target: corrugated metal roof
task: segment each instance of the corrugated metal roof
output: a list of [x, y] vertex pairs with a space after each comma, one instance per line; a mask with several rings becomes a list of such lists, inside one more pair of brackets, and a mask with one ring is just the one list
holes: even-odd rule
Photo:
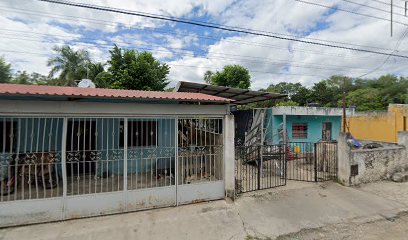
[[66, 87], [56, 86], [8, 84], [0, 84], [0, 95], [7, 96], [59, 96], [77, 98], [97, 98], [142, 100], [165, 101], [199, 102], [228, 103], [233, 102], [233, 100], [221, 97], [213, 96], [201, 93], [171, 92], [145, 91], [127, 90], [92, 88]]
[[174, 90], [176, 92], [188, 92], [203, 93], [209, 95], [227, 98], [233, 100], [235, 104], [246, 104], [263, 101], [283, 98], [288, 95], [275, 93], [256, 91], [245, 89], [236, 88], [220, 86], [216, 86], [204, 84], [190, 82], [186, 82], [180, 81], [177, 85]]

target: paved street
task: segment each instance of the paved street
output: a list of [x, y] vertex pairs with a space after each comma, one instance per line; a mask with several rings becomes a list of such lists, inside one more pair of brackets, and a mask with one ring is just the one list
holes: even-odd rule
[[217, 201], [170, 208], [152, 210], [132, 213], [43, 224], [4, 229], [0, 230], [0, 239], [113, 239], [117, 240], [128, 239], [218, 239], [367, 239], [402, 239], [408, 228], [408, 216], [406, 212], [408, 208], [408, 183], [399, 184], [386, 182], [371, 184], [357, 188], [344, 187], [335, 183], [323, 183], [319, 184], [295, 182], [289, 182], [288, 186], [244, 195], [234, 202]]

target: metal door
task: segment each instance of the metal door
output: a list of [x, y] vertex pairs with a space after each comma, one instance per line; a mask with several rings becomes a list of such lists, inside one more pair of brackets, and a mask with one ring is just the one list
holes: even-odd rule
[[178, 121], [178, 163], [177, 200], [179, 204], [224, 198], [225, 195], [223, 175], [223, 118], [180, 118]]

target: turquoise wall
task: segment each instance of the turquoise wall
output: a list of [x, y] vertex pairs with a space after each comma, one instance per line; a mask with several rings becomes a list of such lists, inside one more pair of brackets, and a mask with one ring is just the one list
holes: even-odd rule
[[[158, 169], [165, 168], [170, 168], [170, 164], [174, 169], [175, 143], [175, 119], [149, 119], [129, 119], [129, 121], [157, 121], [157, 146], [151, 147], [128, 147], [127, 156], [128, 154], [127, 169], [127, 173], [144, 172], [148, 172], [157, 167]], [[120, 146], [120, 132], [122, 119], [98, 119], [96, 123], [98, 130], [97, 150], [101, 152], [102, 161], [96, 169], [99, 176], [107, 171], [110, 174], [122, 174], [124, 166], [124, 154], [123, 147]], [[107, 160], [117, 160], [109, 164], [103, 163]]]
[[[304, 116], [286, 115], [286, 124], [289, 141], [296, 142], [312, 142], [314, 143], [320, 141], [322, 138], [322, 124], [325, 122], [332, 122], [332, 140], [337, 140], [338, 137], [341, 130], [341, 116]], [[270, 113], [265, 115], [266, 140], [265, 140], [267, 144], [279, 144], [279, 139], [278, 130], [280, 126], [279, 125], [283, 123], [283, 115], [273, 115]], [[293, 123], [307, 123], [308, 127], [308, 133], [306, 139], [292, 139], [292, 127]]]
[[[13, 122], [17, 131], [13, 133], [15, 139], [15, 143], [12, 149], [0, 149], [0, 178], [6, 177], [3, 171], [15, 153], [23, 154], [37, 152], [60, 152], [62, 147], [63, 118], [31, 118], [3, 117], [0, 121]], [[162, 119], [137, 119], [137, 121], [157, 121], [157, 146], [151, 147], [128, 147], [128, 165], [127, 169], [128, 173], [148, 171], [155, 169], [157, 164], [158, 169], [174, 167], [175, 145], [175, 119]], [[123, 127], [123, 118], [75, 118], [74, 121], [78, 121], [82, 124], [86, 121], [94, 121], [92, 127], [96, 128], [97, 132], [96, 136], [91, 136], [92, 140], [95, 144], [95, 149], [89, 149], [89, 151], [97, 151], [100, 161], [96, 168], [98, 176], [107, 172], [110, 174], [123, 174], [124, 161], [124, 149], [120, 145], [120, 132]], [[72, 139], [77, 140], [77, 133], [71, 131], [66, 133], [72, 135]], [[57, 165], [57, 173], [61, 173], [61, 166]], [[61, 155], [57, 155], [57, 162], [61, 162]], [[129, 119], [129, 121], [136, 121], [136, 119]]]

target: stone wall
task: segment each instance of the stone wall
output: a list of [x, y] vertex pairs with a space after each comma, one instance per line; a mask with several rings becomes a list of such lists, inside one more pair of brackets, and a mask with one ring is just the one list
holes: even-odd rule
[[345, 134], [340, 135], [338, 143], [338, 177], [339, 181], [346, 185], [357, 185], [363, 183], [373, 182], [382, 180], [391, 179], [392, 175], [398, 172], [408, 170], [408, 160], [407, 156], [408, 140], [408, 132], [399, 132], [398, 137], [398, 144], [382, 143], [384, 147], [375, 149], [360, 149], [352, 150], [347, 143]]

